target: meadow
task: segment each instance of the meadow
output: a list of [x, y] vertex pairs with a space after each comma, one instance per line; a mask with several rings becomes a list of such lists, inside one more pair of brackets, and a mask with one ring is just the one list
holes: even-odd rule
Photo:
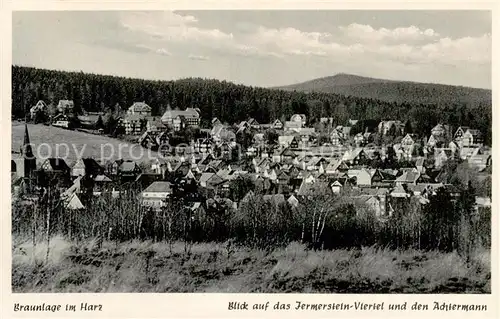
[[[120, 157], [125, 160], [131, 159], [140, 162], [146, 160], [148, 152], [156, 159], [157, 153], [141, 147], [137, 144], [132, 144], [121, 140], [99, 135], [95, 135], [78, 131], [69, 130], [41, 124], [28, 124], [28, 128], [30, 137], [30, 142], [34, 145], [33, 150], [36, 156], [40, 158], [56, 157], [57, 145], [68, 145], [68, 157], [64, 156], [69, 165], [75, 162], [80, 157], [84, 158], [91, 157], [97, 160], [101, 160], [101, 147], [102, 149], [102, 157], [112, 159], [119, 159]], [[15, 152], [19, 152], [24, 140], [25, 127], [23, 122], [12, 122], [11, 149]], [[65, 147], [60, 147], [61, 154], [66, 154]], [[119, 152], [120, 146], [123, 151], [119, 157]], [[145, 155], [138, 158], [141, 152]]]
[[92, 240], [75, 242], [59, 237], [53, 237], [50, 241], [48, 256], [46, 241], [37, 243], [34, 251], [32, 242], [29, 238], [13, 237], [12, 288], [14, 293], [61, 292], [88, 293], [125, 292], [216, 292], [239, 293], [316, 293], [491, 293], [490, 251], [486, 249], [476, 251], [468, 264], [455, 252], [444, 253], [439, 251], [393, 250], [371, 247], [357, 249], [311, 250], [295, 241], [284, 247], [268, 250], [236, 246], [225, 243], [195, 243], [187, 253], [184, 244], [178, 241], [171, 245], [161, 242], [134, 240], [120, 243], [112, 241], [99, 242]]
[[13, 202], [12, 229], [12, 288], [14, 292], [252, 292], [272, 293], [285, 292], [310, 293], [491, 293], [490, 214], [470, 214], [465, 205], [468, 197], [454, 204], [446, 199], [446, 193], [439, 192], [424, 209], [418, 211], [405, 200], [397, 208], [406, 214], [394, 214], [389, 221], [377, 222], [360, 206], [354, 207], [342, 197], [312, 199], [304, 201], [298, 209], [271, 205], [258, 196], [252, 196], [236, 209], [221, 209], [208, 204], [206, 210], [194, 212], [174, 197], [161, 212], [148, 211], [136, 200], [137, 192], [130, 190], [117, 200], [106, 195], [91, 200], [89, 210], [78, 212], [52, 209], [43, 202], [30, 208]]

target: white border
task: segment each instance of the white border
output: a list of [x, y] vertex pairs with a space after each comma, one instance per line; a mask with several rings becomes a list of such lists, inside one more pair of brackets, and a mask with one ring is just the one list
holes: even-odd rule
[[[282, 317], [296, 318], [307, 317], [340, 317], [344, 318], [365, 317], [427, 317], [431, 316], [448, 317], [499, 317], [498, 302], [499, 298], [498, 281], [498, 205], [495, 196], [493, 196], [492, 223], [492, 295], [391, 295], [261, 294], [12, 294], [10, 284], [11, 270], [10, 201], [10, 177], [7, 170], [0, 170], [2, 214], [1, 221], [2, 276], [1, 281], [1, 317], [6, 318], [14, 317], [12, 310], [14, 302], [33, 303], [41, 301], [47, 303], [102, 303], [105, 308], [103, 312], [89, 314], [76, 312], [71, 317], [134, 318], [181, 318]], [[0, 130], [4, 138], [0, 140], [1, 148], [5, 155], [0, 158], [1, 167], [8, 167], [11, 136], [10, 125], [10, 98], [11, 64], [12, 10], [150, 10], [215, 9], [298, 9], [307, 10], [330, 9], [358, 9], [371, 10], [390, 9], [407, 10], [424, 9], [428, 10], [491, 9], [493, 18], [493, 86], [493, 128], [498, 124], [498, 110], [499, 104], [497, 88], [499, 86], [497, 57], [500, 52], [497, 44], [500, 18], [498, 13], [499, 5], [493, 1], [476, 3], [471, 1], [451, 1], [431, 2], [415, 1], [403, 4], [398, 1], [371, 2], [353, 1], [347, 3], [339, 1], [252, 1], [245, 0], [233, 1], [108, 1], [18, 1], [10, 2], [2, 1], [0, 20], [2, 30], [1, 45], [1, 95]], [[254, 303], [270, 301], [272, 305], [275, 301], [294, 303], [297, 299], [306, 302], [348, 302], [357, 301], [372, 302], [382, 301], [395, 303], [407, 301], [411, 304], [416, 301], [431, 305], [435, 301], [458, 303], [485, 303], [489, 305], [489, 313], [461, 312], [385, 312], [289, 311], [285, 312], [227, 311], [227, 301], [241, 301]], [[61, 311], [60, 313], [16, 313], [15, 317], [34, 318], [51, 317], [66, 318], [71, 316]], [[499, 189], [499, 177], [496, 169], [498, 161], [497, 151], [493, 151], [493, 194]], [[499, 149], [499, 137], [497, 131], [493, 130], [493, 150]]]

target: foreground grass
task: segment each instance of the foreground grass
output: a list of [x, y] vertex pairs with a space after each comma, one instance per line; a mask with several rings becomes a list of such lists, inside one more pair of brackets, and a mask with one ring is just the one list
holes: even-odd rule
[[330, 293], [490, 293], [490, 251], [483, 251], [475, 254], [468, 266], [456, 253], [422, 252], [411, 250], [403, 251], [369, 248], [358, 250], [312, 251], [297, 243], [269, 252], [241, 247], [228, 249], [225, 244], [197, 244], [192, 247], [190, 255], [184, 252], [184, 244], [175, 242], [171, 252], [168, 244], [139, 241], [118, 244], [105, 241], [100, 249], [93, 240], [78, 244], [56, 237], [51, 240], [48, 260], [46, 257], [46, 244], [38, 243], [34, 252], [31, 242], [17, 238], [13, 240], [12, 285], [13, 292], [237, 292], [241, 293], [250, 292], [277, 293], [281, 292]]

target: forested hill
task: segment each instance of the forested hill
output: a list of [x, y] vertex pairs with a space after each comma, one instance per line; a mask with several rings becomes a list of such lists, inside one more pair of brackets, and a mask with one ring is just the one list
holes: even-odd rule
[[193, 78], [170, 81], [156, 81], [90, 74], [79, 72], [65, 72], [17, 66], [12, 66], [12, 112], [14, 117], [24, 117], [25, 112], [39, 100], [56, 105], [60, 99], [74, 100], [76, 112], [104, 110], [118, 105], [125, 111], [134, 101], [143, 101], [152, 107], [153, 115], [161, 115], [169, 104], [174, 108], [199, 107], [205, 126], [214, 116], [224, 122], [232, 123], [252, 117], [261, 123], [268, 123], [275, 119], [289, 119], [293, 113], [307, 114], [309, 123], [313, 123], [321, 117], [333, 117], [336, 124], [344, 124], [349, 119], [399, 119], [403, 121], [410, 120], [415, 132], [428, 135], [432, 127], [439, 122], [445, 122], [455, 127], [466, 124], [484, 131], [487, 135], [491, 135], [491, 103], [479, 101], [459, 103], [454, 100], [446, 101], [434, 106], [403, 102], [399, 103], [328, 93], [314, 92], [310, 93], [251, 87], [216, 80]]
[[334, 76], [320, 78], [305, 82], [282, 87], [280, 89], [291, 91], [312, 92], [314, 91], [319, 92], [354, 96], [364, 98], [373, 98], [393, 102], [426, 103], [426, 104], [455, 102], [453, 103], [491, 103], [492, 95], [491, 90], [457, 86], [428, 83], [422, 83], [403, 81], [397, 81], [371, 78], [348, 74], [338, 74]]

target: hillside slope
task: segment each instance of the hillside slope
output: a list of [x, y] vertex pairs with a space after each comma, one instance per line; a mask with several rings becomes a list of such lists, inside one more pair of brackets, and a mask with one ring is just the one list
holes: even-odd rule
[[405, 102], [412, 103], [422, 103], [426, 104], [431, 103], [449, 102], [464, 103], [491, 103], [491, 90], [458, 86], [428, 83], [422, 83], [403, 81], [396, 81], [364, 77], [348, 74], [338, 74], [334, 76], [326, 77], [278, 88], [289, 91], [314, 92], [331, 93], [362, 98], [368, 98], [401, 103]]
[[[63, 157], [70, 166], [80, 157], [91, 157], [97, 160], [109, 160], [114, 159], [135, 160], [139, 162], [147, 161], [158, 156], [156, 152], [143, 148], [139, 145], [130, 143], [104, 136], [88, 134], [83, 132], [67, 130], [60, 128], [38, 124], [36, 125], [28, 124], [28, 128], [32, 145], [35, 155], [39, 161], [49, 157]], [[23, 143], [24, 133], [24, 124], [17, 122], [12, 123], [11, 150], [18, 153]], [[13, 153], [12, 158], [19, 158], [19, 154]]]

